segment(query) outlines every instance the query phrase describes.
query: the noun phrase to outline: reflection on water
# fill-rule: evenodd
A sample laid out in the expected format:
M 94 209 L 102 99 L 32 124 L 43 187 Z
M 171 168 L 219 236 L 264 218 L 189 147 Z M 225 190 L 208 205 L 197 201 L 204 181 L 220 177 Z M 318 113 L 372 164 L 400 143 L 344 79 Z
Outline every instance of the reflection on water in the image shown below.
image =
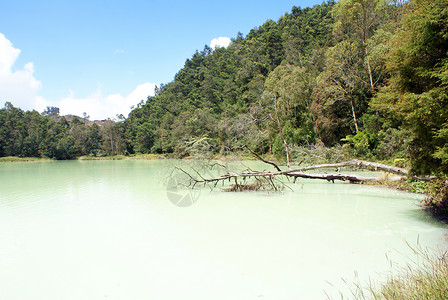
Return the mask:
M 174 161 L 109 161 L 22 163 L 5 163 L 0 166 L 0 299 L 289 299 L 326 299 L 326 293 L 335 299 L 339 298 L 339 290 L 347 292 L 347 286 L 343 280 L 354 281 L 356 272 L 361 283 L 382 278 L 391 271 L 390 261 L 403 263 L 413 255 L 406 243 L 434 248 L 447 246 L 447 226 L 428 217 L 418 206 L 419 196 L 376 187 L 302 180 L 283 193 L 224 193 L 217 190 L 202 189 L 196 202 L 188 207 L 176 207 L 169 198 L 170 193 L 189 193 L 184 190 L 167 190 L 166 182 Z

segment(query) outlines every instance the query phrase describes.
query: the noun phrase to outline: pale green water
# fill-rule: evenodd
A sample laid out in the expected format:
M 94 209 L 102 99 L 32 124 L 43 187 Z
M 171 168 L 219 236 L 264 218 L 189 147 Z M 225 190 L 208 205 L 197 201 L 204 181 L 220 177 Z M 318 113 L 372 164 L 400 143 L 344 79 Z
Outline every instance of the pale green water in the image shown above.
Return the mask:
M 293 188 L 280 194 L 256 193 L 227 193 L 203 189 L 194 205 L 182 208 L 171 204 L 163 181 L 173 163 L 166 161 L 111 161 L 74 162 L 0 163 L 0 299 L 12 300 L 41 299 L 49 300 L 72 299 L 272 299 L 326 299 L 324 291 L 336 299 L 339 291 L 348 289 L 342 279 L 353 281 L 356 272 L 362 282 L 383 278 L 391 269 L 389 260 L 403 264 L 412 253 L 405 241 L 414 246 L 418 239 L 422 247 L 447 248 L 447 226 L 434 221 L 418 209 L 418 196 L 376 187 L 300 180 Z

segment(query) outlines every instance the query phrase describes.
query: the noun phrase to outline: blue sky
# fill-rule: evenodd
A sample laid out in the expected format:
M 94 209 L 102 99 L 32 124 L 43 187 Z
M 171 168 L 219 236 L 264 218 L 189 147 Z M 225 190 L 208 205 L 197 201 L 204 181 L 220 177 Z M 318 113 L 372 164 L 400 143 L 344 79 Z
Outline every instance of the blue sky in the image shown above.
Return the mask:
M 59 106 L 63 114 L 88 112 L 92 119 L 114 118 L 117 113 L 127 114 L 132 106 L 153 93 L 154 85 L 171 81 L 187 59 L 214 39 L 220 37 L 234 38 L 240 30 L 245 37 L 253 27 L 261 25 L 268 19 L 276 20 L 294 6 L 305 7 L 320 4 L 324 0 L 224 1 L 153 1 L 149 0 L 103 1 L 53 1 L 3 0 L 0 11 L 0 102 L 11 101 L 14 106 L 41 111 L 47 106 Z

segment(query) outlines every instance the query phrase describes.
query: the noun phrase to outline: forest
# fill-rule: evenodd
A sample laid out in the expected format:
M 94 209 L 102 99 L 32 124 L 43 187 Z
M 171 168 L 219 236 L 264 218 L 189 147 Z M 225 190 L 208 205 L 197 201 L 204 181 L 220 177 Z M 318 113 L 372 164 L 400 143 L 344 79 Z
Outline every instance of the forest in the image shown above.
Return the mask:
M 8 101 L 0 111 L 0 156 L 44 157 L 58 159 L 74 159 L 81 156 L 131 155 L 153 153 L 179 158 L 210 153 L 215 156 L 228 154 L 233 149 L 246 146 L 259 155 L 268 155 L 281 162 L 289 155 L 292 161 L 301 159 L 301 155 L 321 149 L 335 149 L 352 157 L 388 162 L 409 168 L 413 174 L 447 176 L 448 170 L 448 0 L 329 0 L 319 5 L 303 8 L 295 7 L 276 21 L 268 20 L 260 26 L 253 28 L 245 37 L 239 32 L 228 47 L 212 49 L 207 45 L 187 59 L 172 81 L 156 88 L 155 95 L 142 100 L 127 117 L 117 116 L 117 120 L 89 121 L 88 117 L 59 116 L 57 109 L 50 107 L 43 112 L 21 110 Z M 333 155 L 329 158 L 335 162 L 339 158 Z

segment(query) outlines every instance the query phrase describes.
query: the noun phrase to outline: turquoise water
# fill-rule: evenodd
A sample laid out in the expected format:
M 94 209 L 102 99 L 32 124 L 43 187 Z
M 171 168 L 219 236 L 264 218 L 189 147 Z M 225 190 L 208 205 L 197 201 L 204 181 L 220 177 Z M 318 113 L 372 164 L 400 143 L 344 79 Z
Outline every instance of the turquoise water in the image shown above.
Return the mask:
M 0 299 L 216 299 L 313 299 L 340 298 L 339 292 L 349 293 L 346 282 L 381 280 L 398 266 L 414 258 L 407 243 L 432 249 L 447 248 L 448 227 L 430 218 L 418 207 L 419 196 L 379 187 L 301 180 L 282 193 L 255 192 L 229 193 L 204 188 L 192 190 L 171 187 L 173 165 L 185 163 L 174 161 L 68 161 L 64 162 L 0 163 Z M 172 204 L 184 198 L 193 200 L 188 208 Z

